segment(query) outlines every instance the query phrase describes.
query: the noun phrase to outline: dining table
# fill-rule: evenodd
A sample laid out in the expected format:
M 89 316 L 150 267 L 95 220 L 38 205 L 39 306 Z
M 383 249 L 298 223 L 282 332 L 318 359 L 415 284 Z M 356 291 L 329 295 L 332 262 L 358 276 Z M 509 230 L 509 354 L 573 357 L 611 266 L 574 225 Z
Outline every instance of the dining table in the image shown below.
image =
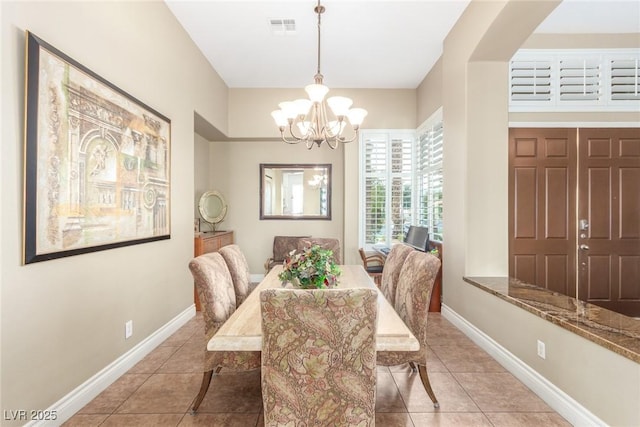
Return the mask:
M 277 275 L 282 271 L 282 265 L 276 265 L 267 273 L 263 279 L 244 301 L 226 321 L 209 341 L 206 348 L 210 351 L 262 351 L 262 334 L 260 296 L 262 290 L 272 288 L 280 288 L 284 285 Z M 419 351 L 419 343 L 411 331 L 396 312 L 394 308 L 380 291 L 361 265 L 340 265 L 341 273 L 339 277 L 337 289 L 358 288 L 368 288 L 375 289 L 378 294 L 378 314 L 376 330 L 376 351 Z

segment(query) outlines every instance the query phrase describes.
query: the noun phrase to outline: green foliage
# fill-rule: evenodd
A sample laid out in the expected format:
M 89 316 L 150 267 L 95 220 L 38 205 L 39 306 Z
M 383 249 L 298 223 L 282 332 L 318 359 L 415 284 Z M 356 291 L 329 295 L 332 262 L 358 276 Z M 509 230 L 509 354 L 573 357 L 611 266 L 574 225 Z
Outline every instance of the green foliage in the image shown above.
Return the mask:
M 322 288 L 328 288 L 337 286 L 338 282 L 338 277 L 341 273 L 340 269 L 335 263 L 332 250 L 323 249 L 318 245 L 314 245 L 301 252 L 292 251 L 284 263 L 283 270 L 278 276 L 281 281 L 286 282 L 291 282 L 303 289 Z

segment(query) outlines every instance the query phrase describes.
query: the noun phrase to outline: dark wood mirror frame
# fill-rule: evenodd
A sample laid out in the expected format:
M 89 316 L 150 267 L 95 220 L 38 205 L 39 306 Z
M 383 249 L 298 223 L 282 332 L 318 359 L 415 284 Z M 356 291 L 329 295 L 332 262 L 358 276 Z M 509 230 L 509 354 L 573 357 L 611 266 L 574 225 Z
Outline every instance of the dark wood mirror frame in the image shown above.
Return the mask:
M 331 187 L 332 183 L 331 164 L 282 164 L 266 163 L 260 165 L 260 220 L 278 219 L 297 220 L 331 220 Z M 275 175 L 280 176 L 287 172 L 299 175 L 303 186 L 303 211 L 299 213 L 287 213 L 282 205 L 278 206 L 274 197 L 282 192 L 282 184 Z M 304 190 L 306 189 L 316 194 L 311 199 L 307 199 Z M 315 178 L 318 182 L 313 185 L 308 181 L 309 176 Z M 313 209 L 309 209 L 309 205 L 313 205 Z M 282 201 L 282 195 L 278 198 Z

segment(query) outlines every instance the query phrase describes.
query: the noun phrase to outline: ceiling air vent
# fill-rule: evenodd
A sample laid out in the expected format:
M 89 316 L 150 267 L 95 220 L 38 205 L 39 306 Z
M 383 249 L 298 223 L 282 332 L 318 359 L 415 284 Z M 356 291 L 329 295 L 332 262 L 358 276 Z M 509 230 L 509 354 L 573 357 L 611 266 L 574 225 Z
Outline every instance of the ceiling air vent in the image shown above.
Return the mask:
M 273 35 L 288 35 L 295 34 L 296 30 L 296 25 L 294 19 L 278 18 L 272 18 L 268 21 Z

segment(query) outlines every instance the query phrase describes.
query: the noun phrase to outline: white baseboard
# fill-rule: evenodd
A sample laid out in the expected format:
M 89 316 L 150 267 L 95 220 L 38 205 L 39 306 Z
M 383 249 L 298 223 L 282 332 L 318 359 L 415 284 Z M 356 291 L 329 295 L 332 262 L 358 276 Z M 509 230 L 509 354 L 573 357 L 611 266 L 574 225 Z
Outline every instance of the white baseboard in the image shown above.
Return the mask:
M 442 316 L 453 324 L 524 384 L 553 409 L 574 426 L 607 426 L 605 423 L 556 386 L 541 375 L 464 318 L 443 303 L 442 308 Z
M 24 425 L 29 427 L 42 426 L 58 426 L 64 423 L 83 407 L 92 400 L 170 336 L 195 316 L 195 305 L 192 305 L 117 359 L 44 411 L 49 414 L 56 413 L 56 421 L 33 421 Z

